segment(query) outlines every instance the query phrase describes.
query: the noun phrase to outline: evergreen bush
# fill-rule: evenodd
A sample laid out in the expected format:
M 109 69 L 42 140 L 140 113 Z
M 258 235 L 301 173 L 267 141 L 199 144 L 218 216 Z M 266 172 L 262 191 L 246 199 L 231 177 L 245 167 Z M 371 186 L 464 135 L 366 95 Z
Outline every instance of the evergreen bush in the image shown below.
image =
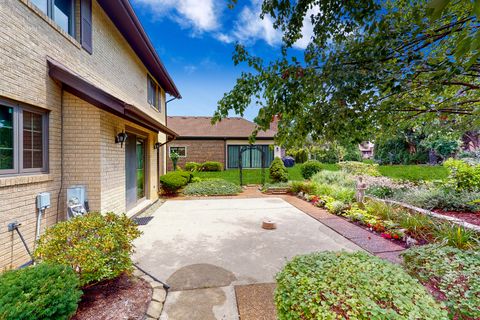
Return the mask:
M 288 181 L 288 172 L 281 158 L 277 157 L 272 161 L 272 162 L 270 166 L 269 173 L 270 178 L 272 182 L 276 183 L 277 182 L 284 182 Z

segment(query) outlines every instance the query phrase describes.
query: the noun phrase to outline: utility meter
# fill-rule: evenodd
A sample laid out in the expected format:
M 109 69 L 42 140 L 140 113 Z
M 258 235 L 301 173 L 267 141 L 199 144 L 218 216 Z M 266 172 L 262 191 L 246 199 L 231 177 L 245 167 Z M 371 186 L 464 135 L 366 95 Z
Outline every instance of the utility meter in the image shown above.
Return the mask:
M 36 200 L 37 205 L 37 209 L 42 210 L 46 210 L 44 209 L 50 208 L 51 205 L 50 194 L 51 193 L 45 192 L 38 194 Z

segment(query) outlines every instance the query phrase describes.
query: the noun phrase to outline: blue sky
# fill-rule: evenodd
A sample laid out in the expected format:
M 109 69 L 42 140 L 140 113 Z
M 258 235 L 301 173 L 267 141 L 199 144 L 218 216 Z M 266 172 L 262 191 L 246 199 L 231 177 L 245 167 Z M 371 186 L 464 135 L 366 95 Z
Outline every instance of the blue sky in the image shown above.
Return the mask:
M 270 19 L 261 20 L 258 16 L 260 12 L 261 0 L 240 0 L 238 5 L 232 10 L 227 8 L 228 0 L 131 0 L 133 6 L 160 57 L 174 80 L 184 99 L 171 102 L 168 107 L 168 115 L 198 115 L 211 116 L 216 109 L 217 101 L 233 87 L 242 70 L 247 70 L 246 66 L 234 66 L 231 59 L 235 42 L 243 43 L 254 54 L 267 60 L 275 58 L 279 53 L 281 34 L 273 28 Z M 296 45 L 298 51 L 305 47 L 311 33 L 311 28 L 307 25 L 304 29 L 304 36 Z M 253 119 L 258 111 L 253 105 L 245 114 L 246 118 Z

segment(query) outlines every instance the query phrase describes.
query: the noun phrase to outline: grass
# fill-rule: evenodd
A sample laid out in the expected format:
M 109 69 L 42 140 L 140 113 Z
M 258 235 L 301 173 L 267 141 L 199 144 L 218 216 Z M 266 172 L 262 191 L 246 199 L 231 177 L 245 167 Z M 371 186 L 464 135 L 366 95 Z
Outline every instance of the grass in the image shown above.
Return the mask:
M 414 181 L 423 180 L 440 180 L 446 178 L 448 174 L 448 170 L 442 166 L 414 165 L 383 165 L 378 168 L 382 175 L 390 178 Z M 194 175 L 203 179 L 208 179 L 212 178 L 223 179 L 234 183 L 239 184 L 239 169 L 228 169 L 228 170 L 217 172 L 195 172 Z M 244 184 L 261 184 L 261 169 L 243 169 L 243 176 Z M 300 171 L 300 165 L 296 165 L 291 168 L 287 168 L 290 181 L 299 181 L 304 180 Z M 337 164 L 322 164 L 324 170 L 333 171 L 339 171 L 340 169 Z M 266 182 L 270 183 L 268 167 L 265 171 Z
M 379 167 L 379 172 L 384 176 L 389 177 L 394 179 L 398 179 L 414 181 L 423 180 L 427 181 L 430 180 L 440 180 L 445 179 L 448 175 L 448 169 L 442 166 L 416 165 L 384 165 Z

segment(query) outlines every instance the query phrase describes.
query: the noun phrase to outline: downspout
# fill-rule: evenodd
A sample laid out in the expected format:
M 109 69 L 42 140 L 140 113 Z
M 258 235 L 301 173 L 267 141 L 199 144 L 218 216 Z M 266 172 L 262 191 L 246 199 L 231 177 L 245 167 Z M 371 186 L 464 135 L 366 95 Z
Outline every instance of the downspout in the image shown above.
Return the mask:
M 60 160 L 60 166 L 61 170 L 60 177 L 60 186 L 59 191 L 57 197 L 57 202 L 56 223 L 60 222 L 59 221 L 60 201 L 61 194 L 63 190 L 64 178 L 64 90 L 62 85 L 61 94 L 61 132 L 60 139 L 61 137 Z

